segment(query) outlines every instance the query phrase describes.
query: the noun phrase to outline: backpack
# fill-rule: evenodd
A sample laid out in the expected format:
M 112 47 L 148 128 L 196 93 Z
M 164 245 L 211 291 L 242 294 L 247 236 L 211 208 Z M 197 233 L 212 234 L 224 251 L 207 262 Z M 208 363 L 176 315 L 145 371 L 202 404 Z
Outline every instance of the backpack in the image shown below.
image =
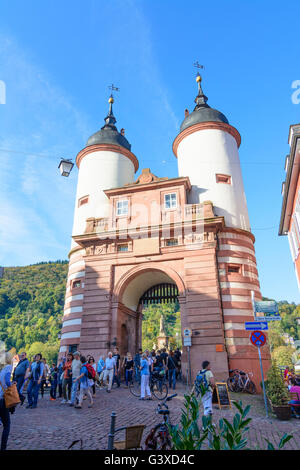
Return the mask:
M 196 377 L 195 383 L 195 387 L 196 395 L 198 396 L 201 392 L 201 388 L 203 388 L 205 392 L 208 391 L 209 387 L 209 384 L 206 377 L 206 370 L 203 370 L 199 371 Z
M 86 365 L 85 363 L 85 367 L 87 368 L 88 375 L 87 373 L 88 379 L 94 379 L 96 374 L 95 370 L 91 364 L 87 363 Z

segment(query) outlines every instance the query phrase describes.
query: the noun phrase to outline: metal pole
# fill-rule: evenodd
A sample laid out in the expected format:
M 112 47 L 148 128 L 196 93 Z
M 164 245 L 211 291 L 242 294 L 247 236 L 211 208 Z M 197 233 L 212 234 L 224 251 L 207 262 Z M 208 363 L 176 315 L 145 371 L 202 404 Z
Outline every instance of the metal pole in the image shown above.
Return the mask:
M 258 347 L 259 358 L 261 371 L 262 381 L 262 385 L 264 397 L 264 400 L 266 412 L 266 416 L 268 419 L 268 411 L 266 395 L 264 380 L 263 368 L 262 364 L 262 360 L 261 356 L 260 347 Z
M 116 421 L 116 413 L 114 412 L 113 411 L 111 415 L 111 419 L 110 432 L 108 438 L 108 450 L 113 450 L 114 446 L 115 425 Z
M 190 346 L 188 346 L 188 367 L 189 383 L 190 388 L 191 386 L 191 370 L 190 355 Z

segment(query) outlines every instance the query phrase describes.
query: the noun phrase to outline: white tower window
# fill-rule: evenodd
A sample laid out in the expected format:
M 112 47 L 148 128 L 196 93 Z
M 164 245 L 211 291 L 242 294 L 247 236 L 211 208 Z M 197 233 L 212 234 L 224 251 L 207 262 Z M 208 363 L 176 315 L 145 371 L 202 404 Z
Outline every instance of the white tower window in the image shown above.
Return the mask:
M 119 216 L 128 215 L 128 200 L 118 200 L 116 206 L 116 215 Z
M 175 193 L 171 193 L 169 194 L 165 194 L 164 198 L 165 204 L 164 202 L 165 209 L 176 209 L 177 207 L 177 194 Z
M 220 174 L 216 174 L 216 182 L 218 183 L 231 184 L 231 177 L 230 175 Z

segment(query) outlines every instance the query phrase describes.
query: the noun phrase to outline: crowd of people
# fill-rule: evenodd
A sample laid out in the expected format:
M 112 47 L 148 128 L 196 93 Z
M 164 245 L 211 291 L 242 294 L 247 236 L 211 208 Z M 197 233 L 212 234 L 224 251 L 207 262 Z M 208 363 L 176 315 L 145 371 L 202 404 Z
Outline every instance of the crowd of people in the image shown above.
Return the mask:
M 33 409 L 37 407 L 39 396 L 44 397 L 45 387 L 50 385 L 50 401 L 60 400 L 61 405 L 65 404 L 78 409 L 82 408 L 84 398 L 88 400 L 88 407 L 92 407 L 94 397 L 96 393 L 96 386 L 100 389 L 104 389 L 110 394 L 114 383 L 120 388 L 122 377 L 125 382 L 125 387 L 129 387 L 133 380 L 140 385 L 140 400 L 151 400 L 150 379 L 152 373 L 157 376 L 166 377 L 169 382 L 169 388 L 175 390 L 177 381 L 181 376 L 181 352 L 178 348 L 174 351 L 167 352 L 166 349 L 153 351 L 139 349 L 134 357 L 128 352 L 125 357 L 121 358 L 117 346 L 113 351 L 109 351 L 106 357 L 102 356 L 96 362 L 93 356 L 89 355 L 85 357 L 79 351 L 71 352 L 50 367 L 40 353 L 36 354 L 31 363 L 27 357 L 26 352 L 22 352 L 19 356 L 19 361 L 13 371 L 12 358 L 6 355 L 6 363 L 0 374 L 0 416 L 3 426 L 1 449 L 5 451 L 10 430 L 10 413 L 14 410 L 6 409 L 4 401 L 4 389 L 15 382 L 21 405 L 26 401 L 25 389 L 27 393 L 27 409 Z M 205 415 L 212 415 L 212 393 L 214 386 L 214 378 L 208 361 L 203 361 L 202 369 L 199 373 L 206 385 L 206 392 L 202 398 L 202 402 Z
M 145 351 L 140 350 L 133 356 L 128 352 L 125 357 L 121 358 L 117 346 L 113 351 L 109 351 L 107 356 L 100 356 L 97 363 L 92 355 L 84 356 L 79 351 L 71 352 L 50 367 L 40 353 L 36 354 L 30 363 L 25 351 L 19 355 L 19 361 L 13 370 L 12 357 L 7 353 L 6 362 L 0 373 L 0 419 L 3 425 L 1 449 L 5 451 L 10 430 L 10 414 L 14 410 L 9 410 L 5 407 L 4 398 L 4 390 L 15 382 L 18 391 L 21 407 L 25 402 L 27 393 L 27 400 L 26 409 L 37 409 L 39 396 L 44 397 L 45 388 L 50 385 L 50 400 L 55 401 L 59 399 L 61 404 L 66 404 L 77 409 L 82 408 L 84 398 L 88 400 L 88 407 L 92 407 L 94 397 L 96 393 L 96 386 L 100 389 L 106 389 L 107 393 L 111 392 L 113 384 L 120 388 L 123 377 L 125 382 L 125 387 L 129 387 L 133 379 L 138 381 L 140 385 L 140 400 L 151 399 L 151 394 L 149 384 L 151 374 L 155 372 L 159 373 L 163 371 L 169 382 L 169 387 L 175 390 L 177 380 L 181 378 L 181 352 L 178 348 L 174 351 L 159 350 Z

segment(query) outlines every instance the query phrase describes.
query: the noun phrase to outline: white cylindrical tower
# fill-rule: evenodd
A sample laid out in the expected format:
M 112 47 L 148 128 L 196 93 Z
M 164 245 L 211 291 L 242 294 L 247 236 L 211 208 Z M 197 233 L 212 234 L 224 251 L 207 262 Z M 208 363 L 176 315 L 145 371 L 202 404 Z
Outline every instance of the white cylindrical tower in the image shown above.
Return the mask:
M 92 217 L 97 218 L 107 217 L 109 213 L 108 199 L 104 192 L 104 190 L 123 186 L 134 181 L 134 175 L 138 168 L 138 160 L 131 151 L 131 146 L 125 137 L 122 129 L 120 134 L 115 126 L 116 120 L 112 112 L 113 97 L 111 96 L 109 100 L 109 112 L 105 120 L 105 125 L 88 139 L 86 147 L 80 151 L 76 158 L 76 163 L 79 170 L 74 215 L 74 219 L 72 235 L 79 235 L 84 233 L 87 219 Z M 76 247 L 76 243 L 72 241 L 72 248 Z
M 223 114 L 207 105 L 207 98 L 203 93 L 201 86 L 201 78 L 199 73 L 197 77 L 198 87 L 198 94 L 195 100 L 197 106 L 190 115 L 186 109 L 186 116 L 180 127 L 180 132 L 173 144 L 173 150 L 178 159 L 178 166 L 179 176 L 189 176 L 192 186 L 188 202 L 194 204 L 200 203 L 209 200 L 213 201 L 216 216 L 224 216 L 226 226 L 250 230 L 249 218 L 239 158 L 238 149 L 241 140 L 238 131 L 228 123 L 227 119 Z
M 131 151 L 131 145 L 125 137 L 123 130 L 119 133 L 115 125 L 116 121 L 112 111 L 113 97 L 109 98 L 109 111 L 105 121 L 105 125 L 88 139 L 86 147 L 79 152 L 76 158 L 76 162 L 78 169 L 78 179 L 74 215 L 74 219 L 72 235 L 76 236 L 84 234 L 86 227 L 86 219 L 91 218 L 104 218 L 109 216 L 109 209 L 108 200 L 104 190 L 123 186 L 134 181 L 134 175 L 138 168 L 138 160 Z M 86 274 L 85 249 L 81 247 L 72 239 L 71 250 L 69 257 L 69 266 L 66 290 L 64 313 L 62 324 L 60 351 L 60 356 L 66 355 L 68 351 L 72 351 L 78 348 L 80 344 L 84 344 L 84 329 L 82 333 L 82 321 L 85 310 Z

